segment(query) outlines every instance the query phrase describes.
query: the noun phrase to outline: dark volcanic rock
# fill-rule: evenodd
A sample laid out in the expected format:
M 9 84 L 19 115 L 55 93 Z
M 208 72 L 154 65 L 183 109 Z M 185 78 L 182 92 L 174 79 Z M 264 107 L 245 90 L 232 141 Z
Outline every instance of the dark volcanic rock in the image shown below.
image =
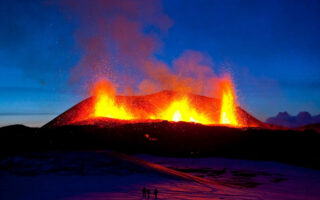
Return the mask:
M 208 126 L 192 123 L 163 121 L 159 122 L 135 123 L 127 123 L 123 124 L 114 122 L 114 126 L 100 126 L 100 119 L 96 121 L 89 122 L 93 125 L 72 125 L 62 126 L 55 128 L 29 128 L 20 126 L 0 128 L 0 159 L 2 154 L 13 154 L 38 151 L 59 151 L 106 150 L 106 149 L 118 151 L 130 154 L 152 154 L 162 156 L 189 156 L 193 157 L 212 156 L 262 160 L 271 160 L 312 167 L 320 169 L 320 156 L 318 152 L 320 151 L 320 134 L 311 130 L 300 131 L 290 130 L 276 130 L 256 128 L 237 128 L 218 126 Z M 150 137 L 145 137 L 147 133 Z
M 300 127 L 297 129 L 303 131 L 308 130 L 313 130 L 318 132 L 319 134 L 320 132 L 320 123 L 316 124 L 309 124 L 305 126 Z

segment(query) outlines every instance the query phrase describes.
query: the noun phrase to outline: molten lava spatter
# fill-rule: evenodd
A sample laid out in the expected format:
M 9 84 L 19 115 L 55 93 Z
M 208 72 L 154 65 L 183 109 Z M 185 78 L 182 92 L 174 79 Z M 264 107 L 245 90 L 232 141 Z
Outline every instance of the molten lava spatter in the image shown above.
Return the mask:
M 222 86 L 222 98 L 221 107 L 220 120 L 220 124 L 224 124 L 236 126 L 240 126 L 239 125 L 237 118 L 236 111 L 235 96 L 233 87 L 231 81 L 223 81 Z
M 213 124 L 215 123 L 209 120 L 205 115 L 195 109 L 194 107 L 189 101 L 187 97 L 183 97 L 182 99 L 174 100 L 165 111 L 154 117 L 154 118 L 159 119 L 161 119 L 171 121 L 179 121 L 192 122 L 204 124 Z
M 134 116 L 131 115 L 123 105 L 117 105 L 115 101 L 115 93 L 113 87 L 106 81 L 99 81 L 101 82 L 97 83 L 94 89 L 94 94 L 96 99 L 94 111 L 94 117 L 105 117 L 119 119 L 124 119 L 128 120 L 130 119 L 134 119 Z

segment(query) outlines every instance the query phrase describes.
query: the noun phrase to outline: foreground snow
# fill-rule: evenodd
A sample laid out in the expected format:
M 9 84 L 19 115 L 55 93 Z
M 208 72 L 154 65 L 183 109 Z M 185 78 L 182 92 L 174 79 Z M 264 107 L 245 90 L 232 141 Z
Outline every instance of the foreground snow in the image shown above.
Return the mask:
M 141 190 L 144 186 L 151 189 L 157 188 L 159 192 L 159 199 L 320 199 L 320 171 L 292 166 L 273 162 L 264 162 L 217 158 L 167 158 L 144 155 L 138 155 L 137 157 L 185 173 L 205 178 L 217 183 L 217 185 L 196 182 L 145 167 L 141 165 L 112 157 L 102 152 L 55 152 L 53 153 L 41 153 L 27 154 L 22 156 L 4 157 L 0 159 L 0 199 L 73 199 L 99 200 L 106 199 L 142 199 Z
M 139 155 L 138 157 L 151 162 L 160 163 L 164 166 L 177 170 L 185 172 L 211 180 L 213 180 L 223 185 L 229 186 L 233 188 L 237 188 L 241 191 L 253 195 L 259 199 L 320 199 L 320 171 L 311 169 L 283 164 L 275 162 L 242 160 L 222 158 L 165 158 L 146 155 Z

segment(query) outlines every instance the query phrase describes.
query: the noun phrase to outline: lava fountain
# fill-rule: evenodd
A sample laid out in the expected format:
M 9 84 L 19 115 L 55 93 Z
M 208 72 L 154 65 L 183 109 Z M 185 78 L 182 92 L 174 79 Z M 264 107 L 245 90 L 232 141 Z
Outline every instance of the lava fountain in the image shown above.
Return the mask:
M 124 105 L 118 105 L 115 101 L 115 91 L 110 82 L 106 81 L 99 81 L 95 86 L 93 92 L 96 99 L 95 101 L 94 112 L 93 117 L 105 117 L 117 119 L 123 119 L 127 120 L 134 119 L 134 115 L 133 117 L 127 110 Z
M 222 87 L 222 94 L 220 118 L 220 124 L 225 124 L 235 126 L 239 126 L 238 120 L 237 119 L 236 110 L 235 97 L 236 97 L 232 83 L 230 80 L 224 80 L 221 85 Z
M 155 117 L 152 118 L 157 119 L 159 119 L 178 122 L 179 121 L 191 122 L 205 124 L 211 124 L 215 123 L 213 122 L 200 111 L 196 110 L 194 106 L 190 103 L 188 98 L 186 96 L 181 99 L 173 100 L 175 101 L 171 102 L 169 106 L 166 110 Z
M 167 102 L 165 102 L 165 106 L 163 106 L 163 102 L 154 101 L 150 102 L 154 107 L 159 108 L 156 112 L 144 113 L 142 114 L 139 109 L 136 109 L 137 106 L 131 105 L 125 102 L 117 102 L 114 87 L 109 81 L 99 81 L 95 86 L 93 90 L 93 94 L 95 98 L 94 110 L 92 113 L 91 118 L 102 117 L 124 120 L 164 120 L 177 122 L 180 121 L 204 124 L 207 125 L 215 125 L 220 124 L 232 126 L 240 126 L 237 118 L 235 98 L 236 98 L 231 78 L 224 78 L 221 85 L 220 83 L 221 97 L 220 120 L 214 119 L 207 114 L 208 112 L 204 106 L 199 105 L 195 105 L 195 103 L 190 100 L 188 94 L 181 94 L 174 97 Z

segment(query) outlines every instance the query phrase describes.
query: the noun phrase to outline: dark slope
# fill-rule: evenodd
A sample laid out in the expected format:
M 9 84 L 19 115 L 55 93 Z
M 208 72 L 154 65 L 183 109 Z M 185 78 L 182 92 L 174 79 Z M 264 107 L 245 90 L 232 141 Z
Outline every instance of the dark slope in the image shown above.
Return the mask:
M 198 124 L 179 122 L 164 122 L 123 124 L 118 124 L 112 127 L 106 126 L 101 127 L 92 125 L 70 126 L 63 126 L 55 128 L 21 128 L 16 129 L 10 128 L 0 128 L 0 154 L 4 154 L 19 153 L 31 151 L 47 151 L 52 150 L 67 151 L 90 150 L 102 150 L 109 149 L 131 154 L 138 153 L 142 153 L 166 156 L 214 156 L 261 160 L 272 160 L 316 168 L 320 168 L 320 134 L 313 131 L 275 130 L 256 128 L 236 128 L 216 126 L 206 126 Z M 146 138 L 146 133 L 150 136 Z
M 320 132 L 320 123 L 316 123 L 318 124 L 311 124 L 297 128 L 297 130 L 305 131 L 306 130 L 313 130 L 318 132 L 319 134 Z

